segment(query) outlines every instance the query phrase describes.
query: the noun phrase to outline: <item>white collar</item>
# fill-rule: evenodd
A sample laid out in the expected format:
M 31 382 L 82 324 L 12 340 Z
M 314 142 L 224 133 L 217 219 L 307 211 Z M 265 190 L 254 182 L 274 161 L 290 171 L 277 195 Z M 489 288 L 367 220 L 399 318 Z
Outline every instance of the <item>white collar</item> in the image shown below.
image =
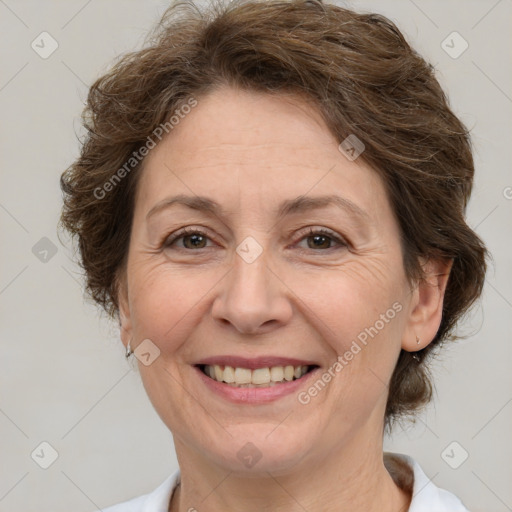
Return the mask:
M 414 479 L 411 503 L 408 512 L 469 512 L 458 497 L 446 490 L 438 487 L 429 479 L 420 466 L 414 459 L 409 456 L 403 454 L 393 453 L 392 455 L 401 459 L 406 462 L 413 469 Z

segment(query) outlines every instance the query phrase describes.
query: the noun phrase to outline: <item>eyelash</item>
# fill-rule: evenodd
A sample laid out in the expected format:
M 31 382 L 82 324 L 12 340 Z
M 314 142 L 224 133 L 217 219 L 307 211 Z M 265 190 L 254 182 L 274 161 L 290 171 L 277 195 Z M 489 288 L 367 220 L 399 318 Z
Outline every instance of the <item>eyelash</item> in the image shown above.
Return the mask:
M 348 243 L 331 231 L 323 228 L 316 229 L 314 228 L 309 228 L 308 232 L 302 235 L 298 242 L 312 236 L 318 235 L 327 237 L 339 244 L 340 248 L 348 248 Z M 164 239 L 163 247 L 167 248 L 169 247 L 178 240 L 185 237 L 193 235 L 199 235 L 211 239 L 206 232 L 197 228 L 183 228 L 170 238 Z M 331 248 L 316 251 L 315 249 L 309 249 L 315 252 L 329 252 L 337 247 L 329 247 Z M 179 248 L 182 250 L 194 252 L 194 249 Z M 202 249 L 207 249 L 205 248 L 199 248 Z

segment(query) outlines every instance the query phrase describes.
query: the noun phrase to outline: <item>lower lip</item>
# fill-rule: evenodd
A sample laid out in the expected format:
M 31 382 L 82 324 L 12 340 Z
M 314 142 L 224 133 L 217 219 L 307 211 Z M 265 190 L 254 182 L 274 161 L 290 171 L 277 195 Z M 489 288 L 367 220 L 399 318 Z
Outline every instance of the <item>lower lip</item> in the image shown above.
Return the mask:
M 282 383 L 267 387 L 258 387 L 252 388 L 231 386 L 225 383 L 219 382 L 209 377 L 198 367 L 194 367 L 200 378 L 211 391 L 232 402 L 240 404 L 249 404 L 266 403 L 274 401 L 282 397 L 296 392 L 309 381 L 311 377 L 315 375 L 320 368 L 317 367 L 300 378 L 292 381 Z

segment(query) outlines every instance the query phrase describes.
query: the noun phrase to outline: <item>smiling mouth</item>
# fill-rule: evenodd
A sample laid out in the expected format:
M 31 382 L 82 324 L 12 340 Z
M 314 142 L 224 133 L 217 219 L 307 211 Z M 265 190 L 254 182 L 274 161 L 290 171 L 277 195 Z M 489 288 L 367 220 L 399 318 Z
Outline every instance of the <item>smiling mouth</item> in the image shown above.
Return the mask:
M 214 380 L 228 385 L 233 387 L 248 388 L 270 387 L 297 380 L 318 367 L 317 365 L 306 365 L 292 366 L 293 365 L 267 367 L 254 369 L 226 366 L 197 364 L 197 366 L 205 375 Z

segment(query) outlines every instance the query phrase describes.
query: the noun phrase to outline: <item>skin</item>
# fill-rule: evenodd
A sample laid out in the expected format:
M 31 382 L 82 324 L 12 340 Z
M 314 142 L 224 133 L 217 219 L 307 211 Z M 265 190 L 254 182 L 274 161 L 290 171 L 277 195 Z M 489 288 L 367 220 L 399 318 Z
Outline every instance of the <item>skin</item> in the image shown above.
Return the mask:
M 131 339 L 132 350 L 148 338 L 160 349 L 160 355 L 148 366 L 138 363 L 143 384 L 156 411 L 173 434 L 182 480 L 168 510 L 183 512 L 193 507 L 199 511 L 366 511 L 407 511 L 411 497 L 395 485 L 383 463 L 383 424 L 388 384 L 401 349 L 416 351 L 430 343 L 438 330 L 450 264 L 439 261 L 423 262 L 429 279 L 411 287 L 404 273 L 398 225 L 379 175 L 359 159 L 349 162 L 317 112 L 299 98 L 245 92 L 224 87 L 198 99 L 198 104 L 147 157 L 138 187 L 127 265 L 122 274 L 119 292 L 121 335 L 125 347 Z M 208 356 L 231 354 L 252 357 L 267 355 L 293 357 L 315 361 L 327 371 L 365 328 L 371 326 L 398 301 L 402 308 L 307 406 L 300 403 L 294 393 L 272 403 L 250 406 L 231 403 L 208 390 L 191 365 Z M 352 201 L 368 214 L 364 222 L 334 206 L 277 218 L 275 212 L 281 201 L 302 196 L 314 197 L 334 193 Z M 225 215 L 214 215 L 176 205 L 145 218 L 157 203 L 176 194 L 209 196 L 223 206 Z M 238 245 L 249 235 L 261 245 L 262 254 L 250 265 L 235 252 Z M 243 466 L 236 454 L 250 440 L 258 449 L 262 457 L 251 469 Z M 185 226 L 206 231 L 206 238 L 181 237 L 165 246 L 165 240 Z M 316 243 L 305 227 L 327 228 L 347 244 L 328 238 Z

